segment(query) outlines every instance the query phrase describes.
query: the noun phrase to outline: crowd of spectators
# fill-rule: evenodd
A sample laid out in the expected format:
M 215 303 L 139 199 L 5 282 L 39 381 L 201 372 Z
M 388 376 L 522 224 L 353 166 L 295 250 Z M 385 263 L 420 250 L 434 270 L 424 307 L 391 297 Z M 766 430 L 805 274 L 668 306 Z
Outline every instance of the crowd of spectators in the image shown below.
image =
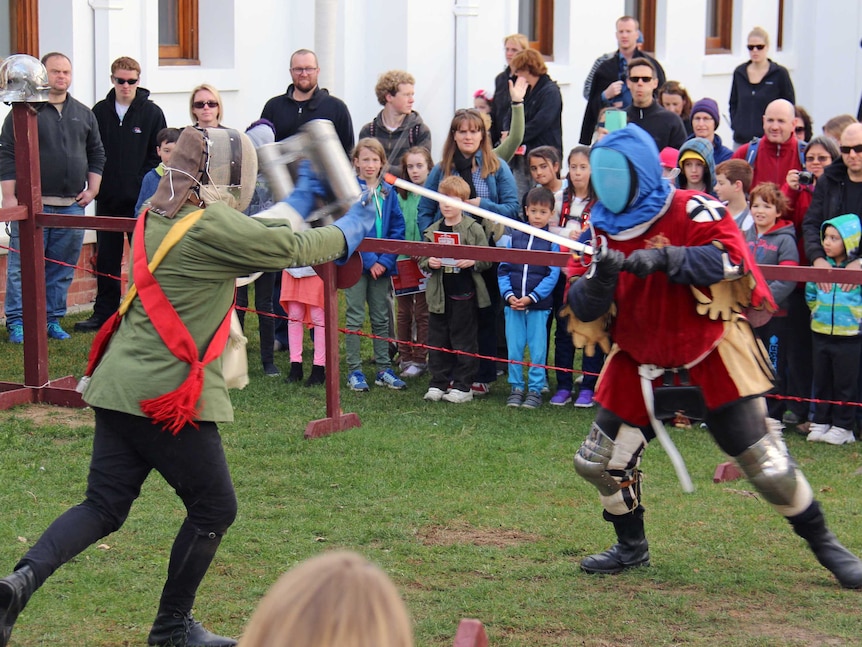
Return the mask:
M 383 179 L 387 172 L 437 191 L 449 177 L 459 177 L 465 184 L 447 188 L 447 195 L 463 201 L 503 217 L 530 222 L 530 190 L 542 186 L 554 199 L 547 221 L 534 217 L 540 228 L 575 240 L 585 235 L 594 198 L 590 184 L 589 146 L 616 128 L 635 123 L 655 139 L 668 181 L 682 189 L 696 189 L 722 201 L 761 262 L 783 249 L 776 263 L 835 267 L 837 261 L 822 249 L 823 223 L 838 216 L 862 213 L 858 121 L 848 114 L 826 120 L 818 137 L 810 115 L 798 104 L 789 71 L 769 58 L 770 36 L 759 26 L 747 33 L 748 60 L 735 69 L 727 96 L 733 140 L 728 148 L 716 132 L 722 117 L 717 98 L 691 96 L 680 80 L 668 80 L 661 63 L 642 49 L 637 19 L 625 15 L 616 21 L 617 50 L 597 57 L 582 88 L 587 103 L 578 147 L 563 155 L 562 96 L 542 57 L 521 33 L 503 38 L 504 67 L 494 80 L 492 93 L 477 89 L 472 108 L 457 110 L 443 139 L 442 158 L 435 164 L 430 152 L 432 132 L 414 108 L 416 80 L 408 71 L 390 70 L 380 74 L 374 92 L 382 110 L 360 129 L 356 144 L 349 107 L 318 84 L 319 64 L 315 52 L 302 48 L 291 55 L 288 90 L 266 102 L 256 126 L 268 131 L 267 140 L 283 141 L 312 119 L 329 119 L 354 166 L 359 184 L 375 198 L 380 220 L 376 235 L 382 238 L 460 242 L 460 235 L 474 238 L 473 220 L 483 229 L 482 245 L 534 245 L 499 223 L 463 212 L 464 226 L 437 201 L 396 190 Z M 525 288 L 543 274 L 535 266 L 490 263 L 461 267 L 434 259 L 364 253 L 361 283 L 347 290 L 349 330 L 360 331 L 368 311 L 374 336 L 374 380 L 365 379 L 359 338 L 351 334 L 347 344 L 348 388 L 362 392 L 373 384 L 400 390 L 441 361 L 425 349 L 432 337 L 442 346 L 479 355 L 465 366 L 437 368 L 430 396 L 458 392 L 445 400 L 463 402 L 488 393 L 493 383 L 506 374 L 506 361 L 513 348 L 511 320 L 538 309 L 546 331 L 544 353 L 533 332 L 529 333 L 531 358 L 541 357 L 558 370 L 532 373 L 528 384 L 509 369 L 513 401 L 539 406 L 546 392 L 552 405 L 591 406 L 596 373 L 601 369 L 601 354 L 574 369 L 575 353 L 561 313 L 566 287 L 583 272 L 580 262 L 544 277 L 538 293 Z M 77 191 L 90 187 L 99 213 L 134 216 L 146 203 L 160 177 L 179 131 L 165 128 L 164 117 L 140 83 L 140 65 L 122 56 L 111 66 L 112 91 L 93 110 L 103 161 L 94 153 L 89 173 L 77 180 Z M 275 352 L 290 349 L 289 383 L 303 379 L 301 344 L 306 326 L 316 339 L 311 386 L 324 383 L 322 286 L 311 268 L 295 268 L 259 277 L 254 287 L 264 375 L 279 376 Z M 778 372 L 777 393 L 797 398 L 778 401 L 771 413 L 781 424 L 825 424 L 806 401 L 820 386 L 812 384 L 812 314 L 804 285 L 781 280 L 778 315 L 760 331 Z M 92 317 L 74 326 L 79 331 L 97 330 L 116 308 L 119 236 L 99 233 L 99 289 Z M 199 127 L 223 128 L 224 106 L 218 89 L 203 82 L 189 96 L 190 123 Z M 16 270 L 10 263 L 6 320 L 12 342 L 20 342 L 25 334 L 15 307 Z M 0 153 L 5 206 L 14 201 L 14 149 L 2 147 Z M 434 327 L 468 305 L 476 311 L 467 318 L 468 340 L 461 325 L 446 324 L 460 334 L 440 336 Z M 58 323 L 65 311 L 54 304 L 49 310 L 49 330 L 55 339 L 69 338 Z M 404 280 L 393 293 L 392 277 L 424 275 L 415 286 Z M 855 249 L 848 249 L 840 265 L 862 264 Z M 441 288 L 432 302 L 427 291 L 436 283 L 434 270 L 441 270 Z M 134 145 L 125 143 L 129 127 L 143 130 Z M 241 311 L 248 306 L 247 287 L 237 291 Z M 72 199 L 45 193 L 45 204 Z M 52 53 L 48 62 L 69 63 L 63 54 Z M 55 94 L 65 101 L 61 79 Z M 834 288 L 852 294 L 850 283 Z M 761 214 L 774 209 L 774 221 Z M 512 284 L 512 272 L 524 280 Z

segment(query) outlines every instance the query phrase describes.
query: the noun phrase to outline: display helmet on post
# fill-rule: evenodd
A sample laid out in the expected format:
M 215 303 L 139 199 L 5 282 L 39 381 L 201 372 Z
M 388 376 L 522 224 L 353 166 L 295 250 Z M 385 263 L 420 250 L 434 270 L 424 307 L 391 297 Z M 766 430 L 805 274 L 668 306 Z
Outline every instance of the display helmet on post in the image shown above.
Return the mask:
M 0 100 L 6 103 L 19 102 L 48 102 L 48 75 L 45 67 L 37 58 L 24 54 L 15 54 L 5 59 L 0 65 Z

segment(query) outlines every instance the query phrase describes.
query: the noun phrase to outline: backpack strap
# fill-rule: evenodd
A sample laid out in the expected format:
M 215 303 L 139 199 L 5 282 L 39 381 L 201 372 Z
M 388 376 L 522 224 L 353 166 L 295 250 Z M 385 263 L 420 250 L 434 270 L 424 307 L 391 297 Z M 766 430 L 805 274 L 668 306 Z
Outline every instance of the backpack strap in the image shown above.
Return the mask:
M 749 143 L 746 156 L 746 162 L 753 167 L 755 162 L 758 150 L 760 138 L 755 136 Z

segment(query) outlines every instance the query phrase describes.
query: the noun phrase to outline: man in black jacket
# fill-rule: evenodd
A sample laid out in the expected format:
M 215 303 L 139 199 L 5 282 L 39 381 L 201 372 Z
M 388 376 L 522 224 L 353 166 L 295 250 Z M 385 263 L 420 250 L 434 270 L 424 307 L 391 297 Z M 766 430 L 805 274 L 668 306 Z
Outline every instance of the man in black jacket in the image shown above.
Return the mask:
M 634 58 L 645 58 L 653 64 L 657 77 L 657 88 L 666 82 L 665 72 L 659 62 L 641 51 L 637 46 L 639 24 L 637 20 L 630 16 L 623 16 L 616 21 L 616 36 L 618 43 L 618 50 L 610 55 L 606 54 L 596 60 L 584 86 L 585 94 L 588 101 L 581 130 L 580 143 L 584 145 L 590 145 L 601 108 L 626 109 L 631 103 L 631 95 L 626 85 L 629 63 Z
M 657 72 L 652 63 L 646 58 L 634 58 L 628 65 L 627 85 L 632 97 L 632 103 L 626 110 L 627 122 L 638 125 L 652 136 L 659 150 L 669 147 L 679 149 L 688 137 L 684 124 L 678 115 L 660 106 L 655 98 L 655 91 L 658 86 Z
M 820 230 L 823 222 L 840 215 L 851 213 L 862 216 L 862 124 L 855 123 L 850 125 L 842 132 L 840 140 L 841 159 L 827 166 L 816 185 L 811 203 L 802 221 L 802 229 L 806 255 L 813 266 L 827 268 L 832 267 L 827 261 L 822 247 Z M 862 255 L 849 263 L 848 268 L 862 269 Z M 848 284 L 847 289 L 853 287 Z
M 49 90 L 47 103 L 32 103 L 37 112 L 43 212 L 83 216 L 84 209 L 99 193 L 105 161 L 105 154 L 96 120 L 92 112 L 67 92 L 72 80 L 72 67 L 69 58 L 58 52 L 51 52 L 42 58 L 47 73 Z M 81 229 L 45 228 L 44 233 L 45 275 L 48 337 L 61 340 L 70 338 L 58 322 L 66 313 L 68 292 L 81 251 L 84 233 Z M 22 302 L 21 261 L 17 251 L 8 255 L 5 309 L 6 325 L 11 343 L 22 343 L 24 336 Z M 2 207 L 17 206 L 13 116 L 11 111 L 5 119 L 0 137 L 0 187 L 2 191 Z M 13 222 L 9 228 L 11 249 L 20 250 L 18 222 Z
M 320 88 L 318 84 L 319 69 L 318 60 L 314 51 L 301 48 L 292 54 L 290 60 L 290 71 L 292 82 L 285 93 L 269 99 L 264 107 L 260 117 L 274 123 L 276 141 L 280 141 L 297 133 L 300 126 L 313 119 L 326 119 L 332 122 L 345 150 L 349 156 L 354 144 L 354 134 L 351 116 L 345 103 L 341 100 L 329 94 L 328 90 Z
M 112 87 L 107 96 L 93 107 L 106 153 L 103 183 L 96 202 L 96 215 L 135 218 L 134 208 L 138 198 L 143 177 L 160 163 L 157 148 L 156 134 L 167 125 L 162 110 L 149 99 L 150 91 L 139 87 L 141 69 L 139 63 L 130 57 L 120 57 L 113 62 L 111 68 Z M 88 319 L 75 324 L 75 330 L 86 332 L 97 330 L 118 308 L 121 296 L 120 276 L 124 246 L 123 232 L 97 231 L 97 292 L 93 315 Z
M 290 72 L 292 81 L 284 94 L 273 97 L 266 102 L 260 118 L 269 120 L 275 127 L 275 140 L 279 141 L 296 134 L 301 126 L 311 120 L 322 119 L 331 121 L 346 153 L 349 157 L 355 143 L 352 119 L 346 104 L 318 85 L 319 65 L 316 53 L 307 49 L 299 49 L 292 54 L 290 60 Z M 273 290 L 272 305 L 273 313 L 279 317 L 275 321 L 275 350 L 288 350 L 287 327 L 287 315 L 279 304 L 281 288 L 281 273 L 277 273 L 273 278 Z

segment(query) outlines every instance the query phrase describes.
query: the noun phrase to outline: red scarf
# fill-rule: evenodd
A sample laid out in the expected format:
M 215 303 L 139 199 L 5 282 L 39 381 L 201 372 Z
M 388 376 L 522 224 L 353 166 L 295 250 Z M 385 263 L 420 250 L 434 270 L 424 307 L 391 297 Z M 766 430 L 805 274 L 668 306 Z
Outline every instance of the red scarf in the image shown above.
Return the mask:
M 176 358 L 190 365 L 189 375 L 177 389 L 163 395 L 140 402 L 141 411 L 155 423 L 161 424 L 175 436 L 187 423 L 198 429 L 194 420 L 199 411 L 198 404 L 203 388 L 205 366 L 221 355 L 229 337 L 231 307 L 210 341 L 202 358 L 193 338 L 149 269 L 146 255 L 144 230 L 147 211 L 139 216 L 134 235 L 133 256 L 134 272 L 138 294 L 145 312 L 165 345 Z M 121 320 L 122 316 L 118 310 L 107 320 L 98 333 L 91 349 L 86 375 L 90 376 L 98 364 Z

